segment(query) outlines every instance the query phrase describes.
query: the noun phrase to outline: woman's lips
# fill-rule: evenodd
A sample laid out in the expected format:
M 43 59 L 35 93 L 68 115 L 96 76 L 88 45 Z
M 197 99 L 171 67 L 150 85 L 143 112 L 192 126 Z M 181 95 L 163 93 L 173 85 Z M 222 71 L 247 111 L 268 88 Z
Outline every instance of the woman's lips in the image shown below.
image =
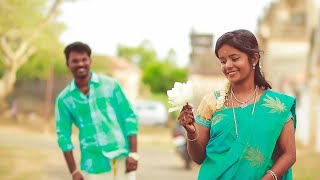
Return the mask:
M 231 71 L 226 73 L 229 75 L 232 75 L 236 73 L 238 71 Z

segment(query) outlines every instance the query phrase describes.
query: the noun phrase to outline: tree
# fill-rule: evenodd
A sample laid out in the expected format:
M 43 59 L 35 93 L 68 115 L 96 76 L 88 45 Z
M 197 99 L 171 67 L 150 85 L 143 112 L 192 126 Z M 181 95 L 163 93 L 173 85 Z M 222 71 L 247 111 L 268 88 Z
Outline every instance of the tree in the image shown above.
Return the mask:
M 154 93 L 158 93 L 165 94 L 168 90 L 172 88 L 174 83 L 177 82 L 185 82 L 187 79 L 187 72 L 186 68 L 179 68 L 175 66 L 170 66 L 168 63 L 164 62 L 155 62 L 147 67 L 145 71 L 143 73 L 142 80 L 145 84 L 149 85 L 152 92 Z
M 173 84 L 178 81 L 182 82 L 186 81 L 187 77 L 187 68 L 179 68 L 176 63 L 176 52 L 172 49 L 169 50 L 165 58 L 163 59 L 158 58 L 156 52 L 152 46 L 150 42 L 145 40 L 137 47 L 130 47 L 123 45 L 118 46 L 118 50 L 117 52 L 118 56 L 123 57 L 127 59 L 131 62 L 139 66 L 143 70 L 142 77 L 142 82 L 148 86 L 149 86 L 152 93 L 161 94 L 166 94 L 166 91 L 172 88 Z
M 152 64 L 146 68 L 143 74 L 142 81 L 150 86 L 150 88 L 153 93 L 166 94 L 166 91 L 172 88 L 174 83 L 177 82 L 185 82 L 187 79 L 187 68 L 182 68 L 177 66 L 177 62 L 176 55 L 175 51 L 173 49 L 169 49 L 168 53 L 164 59 Z M 158 70 L 158 73 L 154 73 L 157 72 Z
M 149 41 L 146 40 L 136 47 L 131 47 L 124 45 L 119 45 L 117 49 L 117 56 L 122 57 L 129 60 L 132 63 L 143 69 L 147 67 L 150 64 L 158 60 L 156 52 Z
M 13 89 L 17 77 L 16 76 L 17 72 L 21 66 L 27 62 L 30 58 L 40 47 L 35 46 L 35 42 L 40 41 L 39 38 L 52 33 L 60 33 L 57 30 L 57 25 L 54 21 L 58 13 L 58 8 L 63 0 L 54 0 L 51 6 L 47 7 L 47 0 L 30 0 L 26 1 L 14 0 L 0 0 L 0 53 L 0 60 L 3 64 L 4 67 L 2 76 L 0 80 L 0 103 L 8 95 L 10 94 Z M 46 42 L 46 46 L 51 43 Z

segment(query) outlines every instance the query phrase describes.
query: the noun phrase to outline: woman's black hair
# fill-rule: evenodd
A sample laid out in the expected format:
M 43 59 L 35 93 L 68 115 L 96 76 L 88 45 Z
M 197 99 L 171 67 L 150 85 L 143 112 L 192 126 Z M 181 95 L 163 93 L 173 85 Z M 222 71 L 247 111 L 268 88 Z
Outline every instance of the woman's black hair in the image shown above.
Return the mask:
M 256 38 L 253 33 L 247 30 L 241 29 L 233 31 L 229 32 L 228 32 L 224 34 L 217 40 L 215 48 L 215 54 L 218 58 L 218 50 L 224 45 L 228 45 L 248 55 L 249 62 L 251 65 L 254 58 L 255 54 L 257 54 L 259 59 L 258 59 L 260 62 L 260 54 L 261 52 L 259 48 L 258 42 Z M 272 89 L 271 85 L 267 82 L 265 78 L 260 69 L 259 65 L 255 66 L 254 80 L 256 84 L 260 87 L 264 87 L 266 89 Z

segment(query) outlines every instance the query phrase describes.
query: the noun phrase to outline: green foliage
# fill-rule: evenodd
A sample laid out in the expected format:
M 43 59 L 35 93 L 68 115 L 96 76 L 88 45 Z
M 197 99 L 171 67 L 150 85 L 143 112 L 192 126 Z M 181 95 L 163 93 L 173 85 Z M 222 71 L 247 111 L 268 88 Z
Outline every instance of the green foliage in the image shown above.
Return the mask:
M 144 72 L 143 74 L 142 81 L 150 86 L 151 91 L 154 93 L 166 93 L 166 91 L 172 88 L 174 83 L 175 82 L 179 81 L 180 82 L 185 82 L 187 78 L 187 70 L 184 68 L 179 68 L 175 66 L 170 66 L 170 64 L 161 62 L 155 62 L 147 67 Z
M 33 56 L 31 56 L 27 63 L 26 63 L 18 70 L 17 75 L 17 79 L 21 80 L 24 79 L 45 79 L 47 78 L 49 74 L 49 70 L 50 66 L 53 66 L 55 76 L 56 75 L 62 75 L 67 74 L 68 70 L 65 66 L 65 60 L 61 52 L 53 52 L 47 49 L 40 48 L 37 51 Z
M 46 12 L 47 8 L 46 4 L 47 0 L 30 0 L 26 1 L 16 0 L 2 0 L 0 3 L 0 25 L 1 23 L 0 34 L 2 34 L 11 31 L 16 38 L 19 38 L 28 36 L 32 30 L 37 24 L 43 20 L 45 12 Z
M 144 41 L 137 47 L 130 47 L 122 45 L 118 46 L 118 56 L 123 57 L 127 59 L 131 62 L 137 64 L 141 68 L 143 72 L 142 79 L 143 83 L 149 86 L 152 93 L 155 94 L 166 94 L 166 91 L 172 88 L 173 84 L 178 81 L 182 82 L 186 81 L 187 77 L 187 68 L 179 68 L 176 63 L 176 52 L 172 49 L 169 50 L 167 56 L 163 59 L 158 58 L 156 53 L 149 41 Z
M 65 62 L 63 54 L 63 46 L 59 41 L 59 37 L 61 33 L 65 28 L 63 24 L 56 22 L 52 22 L 45 30 L 40 33 L 36 39 L 32 42 L 32 46 L 36 47 L 36 51 L 22 67 L 17 71 L 17 79 L 30 79 L 28 78 L 45 79 L 49 74 L 49 69 L 51 65 L 53 65 L 55 74 L 60 75 L 66 74 L 67 70 L 65 67 Z M 35 27 L 44 21 L 50 4 L 47 3 L 53 1 L 41 0 L 30 0 L 26 1 L 16 0 L 0 0 L 0 36 L 6 33 L 10 37 L 11 47 L 18 47 L 22 40 L 28 37 L 33 32 Z M 2 75 L 4 68 L 2 52 L 0 50 L 0 75 Z
M 147 67 L 150 64 L 157 61 L 158 60 L 156 52 L 149 41 L 143 41 L 139 46 L 135 47 L 131 47 L 123 45 L 119 45 L 117 49 L 117 56 L 127 59 L 134 64 L 143 69 Z

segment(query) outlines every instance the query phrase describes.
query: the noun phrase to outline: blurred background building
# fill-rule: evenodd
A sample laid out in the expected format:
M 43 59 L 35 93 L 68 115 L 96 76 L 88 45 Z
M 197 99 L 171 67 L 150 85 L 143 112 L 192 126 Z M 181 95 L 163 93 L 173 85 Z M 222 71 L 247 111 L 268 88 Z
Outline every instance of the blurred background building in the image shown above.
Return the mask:
M 215 56 L 214 52 L 213 41 L 213 35 L 211 34 L 198 33 L 193 30 L 190 35 L 191 45 L 191 50 L 189 68 L 189 72 L 188 79 L 192 81 L 194 90 L 194 100 L 193 104 L 196 110 L 203 96 L 213 91 L 213 90 L 217 90 L 221 88 L 225 84 L 226 80 L 220 69 L 220 63 L 219 59 Z
M 274 89 L 293 96 L 297 98 L 297 137 L 303 144 L 313 146 L 320 152 L 320 133 L 316 130 L 320 123 L 320 118 L 319 113 L 316 113 L 319 108 L 319 88 L 318 88 L 320 81 L 316 74 L 316 68 L 319 60 L 317 48 L 319 42 L 315 42 L 318 29 L 319 19 L 318 9 L 315 1 L 309 0 L 304 1 L 300 0 L 281 0 L 276 2 L 272 3 L 258 23 L 258 30 L 257 35 L 260 41 L 260 45 L 265 52 L 262 61 L 262 65 L 267 79 L 270 80 Z

